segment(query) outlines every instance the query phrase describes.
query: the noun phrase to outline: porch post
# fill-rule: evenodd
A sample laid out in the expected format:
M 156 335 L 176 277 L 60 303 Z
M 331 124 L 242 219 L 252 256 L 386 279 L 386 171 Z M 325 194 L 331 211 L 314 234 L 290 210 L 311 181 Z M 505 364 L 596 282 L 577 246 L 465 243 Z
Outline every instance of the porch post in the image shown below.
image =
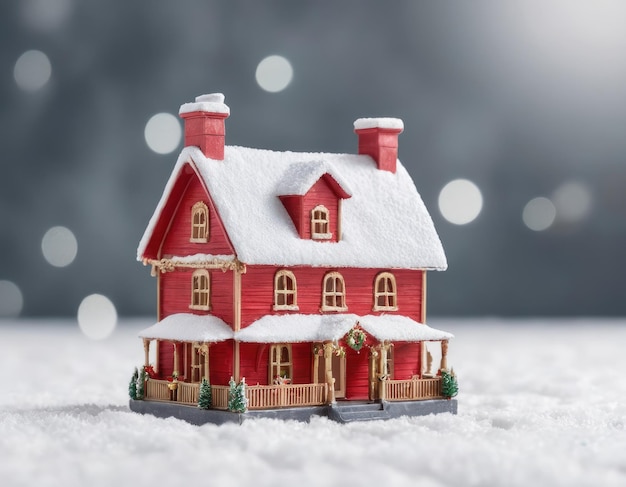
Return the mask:
M 210 382 L 209 367 L 209 345 L 208 343 L 204 343 L 201 347 L 202 354 L 204 355 L 204 362 L 205 360 L 204 369 L 204 377 L 208 380 L 206 381 Z
M 174 348 L 173 353 L 174 351 L 173 358 L 173 371 L 172 375 L 174 376 L 178 376 L 179 359 L 178 354 L 178 343 L 176 342 L 172 342 Z
M 150 339 L 146 338 L 143 338 L 144 356 L 144 366 L 147 367 L 149 366 L 149 357 Z
M 447 370 L 447 358 L 448 344 L 448 340 L 445 340 L 441 341 L 441 357 L 440 370 Z
M 328 386 L 328 393 L 327 402 L 330 404 L 336 404 L 335 396 L 334 385 L 335 380 L 332 375 L 332 359 L 333 347 L 332 342 L 325 342 L 324 345 L 325 371 L 325 379 Z

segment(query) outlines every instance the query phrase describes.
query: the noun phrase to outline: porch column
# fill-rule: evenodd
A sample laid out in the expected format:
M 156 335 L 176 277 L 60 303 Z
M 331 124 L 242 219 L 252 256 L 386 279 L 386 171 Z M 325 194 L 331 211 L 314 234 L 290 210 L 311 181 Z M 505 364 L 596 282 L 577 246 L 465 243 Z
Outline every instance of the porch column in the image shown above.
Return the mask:
M 326 382 L 328 386 L 328 395 L 327 402 L 330 404 L 335 404 L 336 402 L 335 398 L 334 385 L 335 380 L 332 375 L 332 362 L 333 346 L 332 342 L 326 342 L 324 345 L 325 371 L 325 376 Z
M 149 357 L 150 339 L 146 338 L 143 338 L 144 356 L 144 367 L 148 367 L 149 365 Z
M 209 383 L 210 381 L 209 368 L 209 344 L 205 343 L 200 347 L 200 349 L 204 357 L 204 377 Z
M 172 342 L 174 347 L 173 354 L 173 371 L 172 375 L 174 376 L 178 376 L 179 361 L 178 352 L 178 343 L 176 342 Z
M 444 340 L 442 341 L 441 342 L 441 358 L 440 369 L 443 370 L 447 370 L 447 358 L 448 344 L 448 340 Z

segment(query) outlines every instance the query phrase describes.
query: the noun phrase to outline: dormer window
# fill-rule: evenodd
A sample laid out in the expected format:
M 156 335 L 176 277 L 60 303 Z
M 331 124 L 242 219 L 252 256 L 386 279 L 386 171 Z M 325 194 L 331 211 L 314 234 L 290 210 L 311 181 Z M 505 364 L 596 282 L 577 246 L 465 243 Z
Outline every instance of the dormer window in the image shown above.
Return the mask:
M 324 205 L 317 205 L 311 212 L 311 238 L 317 240 L 324 240 L 331 239 L 332 235 L 330 232 L 330 226 L 329 211 Z
M 274 310 L 289 310 L 294 311 L 299 309 L 297 305 L 297 285 L 295 276 L 291 271 L 281 270 L 276 273 L 274 281 Z
M 206 204 L 202 202 L 198 202 L 193 205 L 191 213 L 191 233 L 190 242 L 197 243 L 206 243 L 209 237 L 208 214 L 208 208 Z
M 190 309 L 203 310 L 210 310 L 210 280 L 208 271 L 203 269 L 195 271 L 192 276 L 192 287 Z
M 374 302 L 373 311 L 395 311 L 398 309 L 397 304 L 397 298 L 396 283 L 394 275 L 388 272 L 382 272 L 376 276 L 374 287 Z
M 344 280 L 341 274 L 337 272 L 329 272 L 324 278 L 323 285 L 322 302 L 321 311 L 344 311 L 348 309 L 346 305 L 345 286 Z

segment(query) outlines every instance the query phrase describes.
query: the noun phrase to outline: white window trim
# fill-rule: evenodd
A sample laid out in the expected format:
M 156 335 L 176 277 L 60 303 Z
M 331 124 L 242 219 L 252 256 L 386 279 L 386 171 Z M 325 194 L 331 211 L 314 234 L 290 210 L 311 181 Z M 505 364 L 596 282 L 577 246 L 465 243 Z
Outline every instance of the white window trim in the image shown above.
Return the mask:
M 297 303 L 298 292 L 297 291 L 297 281 L 293 272 L 286 270 L 280 270 L 276 272 L 274 280 L 274 299 L 273 310 L 299 311 Z M 294 287 L 293 292 L 288 292 L 288 290 L 278 290 L 278 283 L 281 276 L 285 276 L 291 279 Z M 287 295 L 289 294 L 293 294 L 293 304 L 282 304 L 284 305 L 277 304 L 279 294 Z
M 209 214 L 207 205 L 203 202 L 199 201 L 194 204 L 191 211 L 191 226 L 190 243 L 207 243 L 209 239 Z M 204 214 L 204 225 L 198 224 L 197 226 L 195 223 L 195 218 L 197 214 Z M 197 227 L 199 229 L 204 227 L 204 237 L 194 237 L 194 232 Z
M 373 311 L 398 311 L 398 305 L 397 287 L 395 277 L 392 273 L 388 272 L 382 272 L 377 275 L 375 279 L 374 286 L 374 296 Z M 394 296 L 394 306 L 382 305 L 378 305 L 378 298 L 381 296 Z M 381 292 L 378 291 L 379 282 L 384 279 L 390 281 L 392 288 L 392 292 L 385 291 Z
M 314 231 L 315 229 L 316 223 L 322 223 L 326 225 L 327 229 L 330 229 L 330 212 L 324 205 L 319 205 L 311 210 L 310 218 L 311 224 L 311 238 L 315 240 L 327 240 L 332 239 L 332 232 L 318 233 Z M 325 219 L 314 219 L 315 212 L 321 212 L 325 215 Z
M 273 372 L 280 372 L 281 367 L 288 367 L 289 373 L 289 377 L 285 378 L 289 381 L 293 381 L 293 357 L 291 344 L 287 343 L 281 343 L 277 344 L 273 344 L 270 348 L 268 361 L 269 363 L 268 378 L 268 384 L 274 384 L 280 374 L 276 374 Z M 286 347 L 288 351 L 288 362 L 281 362 L 281 354 L 283 347 Z M 277 361 L 272 360 L 275 354 L 277 358 Z
M 193 272 L 191 282 L 191 302 L 189 306 L 190 309 L 201 310 L 207 311 L 211 309 L 210 305 L 211 301 L 211 286 L 210 275 L 208 271 L 204 269 L 200 269 Z M 202 276 L 206 277 L 207 281 L 207 286 L 206 291 L 200 288 L 196 291 L 195 284 L 195 279 Z M 206 292 L 207 296 L 207 305 L 198 304 L 194 304 L 194 299 L 197 292 L 199 296 Z
M 348 310 L 346 296 L 346 290 L 345 281 L 343 277 L 339 272 L 334 271 L 326 274 L 324 277 L 322 285 L 322 300 L 321 311 L 344 311 Z M 330 306 L 326 304 L 326 299 L 329 294 L 335 297 L 334 301 L 336 304 L 338 294 L 343 297 L 343 306 Z M 326 285 L 329 279 L 333 280 L 334 291 L 330 292 L 326 291 Z M 336 280 L 339 278 L 342 284 L 343 290 L 340 294 L 336 290 Z

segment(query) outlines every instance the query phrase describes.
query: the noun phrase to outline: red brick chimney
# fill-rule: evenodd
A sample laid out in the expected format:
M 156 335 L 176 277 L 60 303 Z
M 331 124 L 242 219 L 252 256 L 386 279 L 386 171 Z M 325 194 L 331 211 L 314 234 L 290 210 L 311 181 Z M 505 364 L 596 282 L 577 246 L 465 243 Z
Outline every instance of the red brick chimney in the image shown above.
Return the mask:
M 398 135 L 402 132 L 404 127 L 402 120 L 395 118 L 359 118 L 354 123 L 354 128 L 355 132 L 358 136 L 358 154 L 371 156 L 376 162 L 379 169 L 389 171 L 395 174 L 398 151 Z
M 195 102 L 183 104 L 180 108 L 179 114 L 184 120 L 184 146 L 196 146 L 200 148 L 206 157 L 217 160 L 224 160 L 225 130 L 225 119 L 229 116 L 230 110 L 228 106 L 224 104 L 224 95 L 220 93 L 213 93 L 196 97 Z

